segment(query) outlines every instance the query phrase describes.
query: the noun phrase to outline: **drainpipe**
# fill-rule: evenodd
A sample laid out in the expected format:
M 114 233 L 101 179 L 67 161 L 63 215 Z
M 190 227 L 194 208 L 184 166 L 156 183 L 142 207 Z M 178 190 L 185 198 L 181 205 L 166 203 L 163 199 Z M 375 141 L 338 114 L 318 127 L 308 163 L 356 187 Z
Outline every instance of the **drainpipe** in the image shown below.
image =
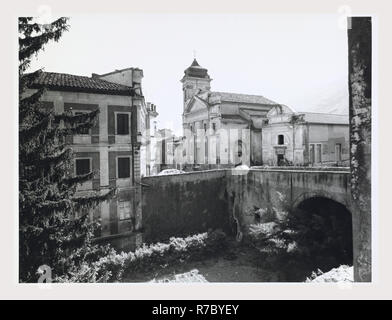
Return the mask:
M 307 123 L 306 125 L 307 131 L 306 129 L 307 133 L 306 131 L 307 137 L 307 143 L 306 147 L 308 151 L 307 153 L 308 159 L 308 167 L 311 163 L 310 154 L 310 140 L 309 127 L 309 123 Z
M 134 188 L 135 184 L 135 176 L 134 159 L 134 136 L 132 132 L 131 141 L 132 163 L 132 185 Z
M 292 141 L 293 155 L 292 153 L 293 158 L 291 159 L 293 159 L 292 163 L 293 161 L 293 165 L 295 165 L 295 121 L 293 121 L 293 134 Z
M 135 116 L 134 113 L 134 100 L 132 95 L 131 97 L 131 148 L 132 156 L 131 160 L 132 164 L 131 163 L 132 175 L 132 187 L 136 186 L 135 185 L 135 180 L 134 155 L 134 147 L 135 139 L 134 134 L 135 130 L 133 128 L 133 123 L 135 122 L 133 118 Z M 132 87 L 133 88 L 134 71 L 132 67 L 131 75 Z M 135 90 L 134 93 L 135 95 Z

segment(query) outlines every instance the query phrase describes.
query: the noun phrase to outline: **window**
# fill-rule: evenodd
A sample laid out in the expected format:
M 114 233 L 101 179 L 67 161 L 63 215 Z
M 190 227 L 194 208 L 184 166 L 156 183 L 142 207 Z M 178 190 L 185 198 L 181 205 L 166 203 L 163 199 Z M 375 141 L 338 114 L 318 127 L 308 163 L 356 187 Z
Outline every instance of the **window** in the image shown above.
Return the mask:
M 87 174 L 91 172 L 90 163 L 90 159 L 86 158 L 88 159 L 77 159 L 75 160 L 76 170 L 76 175 L 82 175 Z
M 284 155 L 282 154 L 278 154 L 277 157 L 277 162 L 278 166 L 284 166 Z
M 310 144 L 309 156 L 309 160 L 312 165 L 315 161 L 315 155 L 314 144 Z
M 284 135 L 278 135 L 278 145 L 283 145 L 284 143 Z
M 321 163 L 322 161 L 321 145 L 322 144 L 316 144 L 316 161 L 317 163 Z
M 212 123 L 212 128 L 213 132 L 216 132 L 216 123 Z
M 243 141 L 239 140 L 238 139 L 237 146 L 238 157 L 242 157 L 242 152 L 243 154 L 242 149 L 242 142 Z
M 118 211 L 119 219 L 121 220 L 130 219 L 131 217 L 131 205 L 130 201 L 120 201 L 122 202 L 118 202 Z
M 309 148 L 310 156 L 310 163 L 314 164 L 317 163 L 322 163 L 322 145 L 318 143 L 314 143 L 309 145 L 310 149 Z
M 79 134 L 82 135 L 88 135 L 89 133 L 89 128 L 83 128 L 79 130 Z M 75 112 L 75 115 L 81 115 L 87 113 L 85 112 Z
M 129 178 L 130 176 L 130 158 L 128 157 L 119 157 L 118 160 L 118 178 Z
M 203 124 L 204 128 L 204 132 L 208 131 L 207 130 L 207 124 L 205 123 Z
M 337 162 L 341 161 L 341 158 L 342 148 L 340 143 L 336 143 L 338 144 L 335 144 L 335 158 Z
M 125 135 L 129 134 L 129 114 L 127 113 L 117 113 L 117 134 L 120 135 Z

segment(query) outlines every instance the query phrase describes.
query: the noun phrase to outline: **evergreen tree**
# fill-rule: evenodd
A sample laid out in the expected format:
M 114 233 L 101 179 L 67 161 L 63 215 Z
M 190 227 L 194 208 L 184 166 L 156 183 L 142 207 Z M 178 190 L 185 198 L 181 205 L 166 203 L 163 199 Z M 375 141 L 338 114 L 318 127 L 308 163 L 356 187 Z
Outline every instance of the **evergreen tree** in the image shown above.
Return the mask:
M 58 279 L 66 279 L 87 263 L 91 263 L 107 252 L 108 247 L 103 248 L 91 243 L 98 223 L 90 221 L 88 212 L 100 202 L 108 199 L 114 195 L 115 189 L 105 193 L 97 192 L 82 196 L 76 193 L 76 186 L 92 178 L 93 172 L 79 176 L 72 176 L 72 150 L 66 143 L 66 136 L 79 133 L 94 126 L 99 110 L 80 115 L 74 115 L 67 113 L 58 114 L 39 101 L 46 89 L 33 90 L 29 89 L 43 70 L 27 73 L 32 58 L 50 41 L 58 41 L 62 34 L 68 30 L 68 18 L 60 18 L 49 24 L 44 25 L 36 23 L 32 17 L 19 18 L 19 276 L 21 282 L 36 282 L 39 277 L 38 268 L 42 265 L 48 265 L 52 270 L 52 275 Z

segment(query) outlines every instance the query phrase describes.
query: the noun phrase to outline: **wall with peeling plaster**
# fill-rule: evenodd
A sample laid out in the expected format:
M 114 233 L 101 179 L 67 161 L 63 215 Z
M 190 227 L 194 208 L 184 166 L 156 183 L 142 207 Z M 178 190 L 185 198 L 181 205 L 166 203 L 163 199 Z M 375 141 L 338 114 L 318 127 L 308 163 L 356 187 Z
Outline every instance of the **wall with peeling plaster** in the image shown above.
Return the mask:
M 165 240 L 173 236 L 185 236 L 219 228 L 228 233 L 232 233 L 232 227 L 228 213 L 228 197 L 226 191 L 226 170 L 212 170 L 208 171 L 192 172 L 183 174 L 146 177 L 142 179 L 143 186 L 142 195 L 142 207 L 143 241 L 148 243 Z
M 143 240 L 147 242 L 161 241 L 173 236 L 182 236 L 219 228 L 233 235 L 237 235 L 239 241 L 250 225 L 255 223 L 254 212 L 256 208 L 275 208 L 283 211 L 285 202 L 295 207 L 306 199 L 319 196 L 331 199 L 344 205 L 351 211 L 351 198 L 349 184 L 349 170 L 333 169 L 308 170 L 304 169 L 252 169 L 248 171 L 224 170 L 212 170 L 173 175 L 143 177 L 142 206 L 143 218 Z

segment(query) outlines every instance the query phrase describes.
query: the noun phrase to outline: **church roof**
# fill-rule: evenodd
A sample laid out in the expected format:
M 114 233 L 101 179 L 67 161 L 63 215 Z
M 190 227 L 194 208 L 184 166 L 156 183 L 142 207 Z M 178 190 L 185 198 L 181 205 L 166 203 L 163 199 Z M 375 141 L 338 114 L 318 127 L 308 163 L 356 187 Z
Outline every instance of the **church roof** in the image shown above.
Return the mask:
M 196 59 L 194 59 L 191 65 L 186 69 L 184 71 L 185 76 L 209 79 L 208 71 L 207 69 L 200 66 Z
M 284 105 L 279 105 L 281 106 L 276 106 L 272 108 L 267 114 L 267 118 L 274 118 L 275 116 L 279 116 L 284 115 L 289 116 L 293 115 L 302 116 L 303 120 L 309 123 L 318 124 L 342 124 L 344 125 L 349 124 L 349 116 L 347 115 L 326 113 L 308 112 L 300 112 L 296 111 L 291 107 Z M 278 120 L 279 122 L 282 121 L 288 121 L 286 120 Z
M 299 114 L 304 114 L 304 120 L 309 123 L 330 124 L 343 124 L 348 125 L 349 123 L 349 116 L 347 115 L 333 114 L 322 113 L 304 112 L 306 113 L 301 113 Z
M 193 63 L 192 61 L 191 67 L 200 67 L 200 66 L 195 58 L 194 57 Z
M 211 92 L 209 97 L 214 98 L 219 97 L 221 101 L 239 103 L 259 104 L 268 105 L 277 105 L 279 104 L 275 102 L 264 97 L 265 96 L 258 95 L 240 94 L 236 93 L 220 92 Z

